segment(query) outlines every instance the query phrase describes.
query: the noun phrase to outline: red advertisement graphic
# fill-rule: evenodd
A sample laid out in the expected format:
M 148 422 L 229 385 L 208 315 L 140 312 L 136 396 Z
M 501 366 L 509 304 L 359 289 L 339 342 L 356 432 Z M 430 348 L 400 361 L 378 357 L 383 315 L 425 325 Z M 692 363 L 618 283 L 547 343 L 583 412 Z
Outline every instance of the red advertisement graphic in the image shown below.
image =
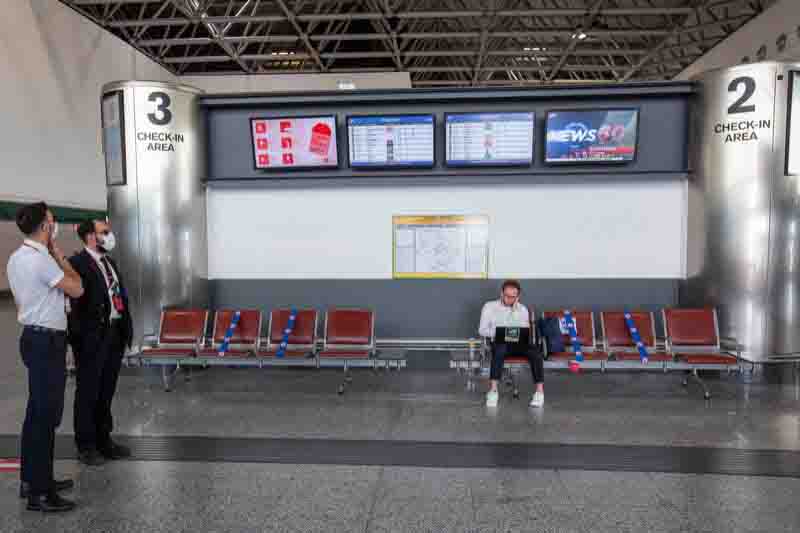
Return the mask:
M 296 168 L 336 167 L 338 163 L 337 153 L 336 124 L 336 116 L 260 119 L 253 119 L 251 123 L 255 169 L 266 169 L 291 167 Z
M 327 157 L 328 151 L 329 151 L 332 134 L 331 128 L 326 124 L 320 122 L 315 124 L 312 129 L 312 133 L 309 147 L 309 151 L 323 158 Z

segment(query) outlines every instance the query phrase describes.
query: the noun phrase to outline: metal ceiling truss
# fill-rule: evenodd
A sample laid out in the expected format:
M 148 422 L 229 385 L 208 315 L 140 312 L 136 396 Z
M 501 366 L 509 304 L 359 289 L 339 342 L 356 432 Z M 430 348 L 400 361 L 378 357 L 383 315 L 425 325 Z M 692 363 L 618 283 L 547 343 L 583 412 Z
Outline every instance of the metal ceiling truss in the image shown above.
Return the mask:
M 123 39 L 176 74 L 339 73 L 409 71 L 415 86 L 465 86 L 603 82 L 671 79 L 714 46 L 772 4 L 775 0 L 94 0 L 60 0 L 67 5 Z

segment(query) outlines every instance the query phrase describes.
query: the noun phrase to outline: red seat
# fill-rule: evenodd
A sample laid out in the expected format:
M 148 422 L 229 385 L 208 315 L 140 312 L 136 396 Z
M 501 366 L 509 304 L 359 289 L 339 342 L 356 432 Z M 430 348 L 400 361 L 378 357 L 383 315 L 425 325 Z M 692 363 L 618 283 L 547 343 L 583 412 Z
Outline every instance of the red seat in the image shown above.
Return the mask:
M 603 334 L 605 350 L 614 355 L 617 360 L 626 361 L 640 361 L 640 355 L 629 330 L 623 311 L 605 311 L 601 314 L 601 327 Z M 657 348 L 654 318 L 652 312 L 640 311 L 630 311 L 631 317 L 637 329 L 642 342 L 648 354 L 648 360 L 654 362 L 665 362 L 673 359 L 670 354 L 662 352 L 656 352 Z
M 314 353 L 316 349 L 318 312 L 313 309 L 302 309 L 297 311 L 294 326 L 289 336 L 286 350 L 283 355 L 288 358 L 305 358 Z M 273 310 L 270 314 L 269 333 L 267 339 L 267 346 L 257 354 L 262 357 L 276 357 L 283 339 L 284 331 L 288 324 L 292 309 L 282 308 Z
M 676 309 L 663 309 L 663 314 L 667 338 L 667 343 L 671 353 L 677 357 L 679 361 L 689 365 L 734 366 L 738 364 L 737 358 L 721 351 L 716 308 Z
M 592 351 L 584 351 L 583 356 L 584 360 L 595 361 L 604 361 L 608 359 L 608 354 L 601 351 L 594 350 Z M 576 357 L 574 352 L 570 351 L 571 352 L 556 352 L 548 355 L 548 359 L 565 360 L 572 360 Z
M 597 351 L 597 346 L 595 328 L 593 315 L 591 311 L 582 311 L 570 310 L 572 314 L 573 319 L 576 329 L 578 341 L 580 342 L 584 360 L 603 360 L 607 359 L 607 354 L 602 352 Z M 574 359 L 575 355 L 572 346 L 572 342 L 569 334 L 562 334 L 562 338 L 566 351 L 557 353 L 548 353 L 548 358 L 557 359 Z M 559 311 L 543 311 L 543 318 L 555 318 L 562 319 L 565 313 L 560 309 Z
M 691 365 L 720 365 L 725 366 L 738 364 L 738 360 L 733 356 L 725 354 L 682 354 L 680 353 L 675 355 L 679 360 Z
M 141 355 L 145 357 L 172 357 L 179 358 L 195 356 L 204 338 L 209 314 L 207 310 L 199 309 L 171 309 L 162 311 L 158 337 L 155 345 L 143 347 Z
M 710 308 L 688 309 L 671 309 L 663 309 L 663 314 L 667 338 L 671 344 L 681 346 L 718 346 L 719 342 L 716 313 L 716 309 Z
M 514 365 L 529 364 L 528 358 L 524 356 L 508 356 L 504 358 L 504 365 Z
M 146 357 L 172 357 L 176 358 L 193 357 L 196 355 L 196 348 L 182 348 L 174 347 L 170 348 L 146 347 L 142 350 L 142 355 Z
M 654 352 L 648 351 L 648 361 L 653 362 L 668 362 L 673 360 L 673 356 L 671 354 L 663 352 Z M 617 360 L 626 361 L 640 361 L 640 354 L 637 352 L 614 352 L 614 355 Z
M 257 349 L 260 335 L 262 320 L 262 313 L 258 310 L 241 310 L 239 321 L 229 342 L 229 349 L 225 352 L 224 357 L 247 357 L 253 354 Z M 235 310 L 221 310 L 216 312 L 212 337 L 211 346 L 205 347 L 197 354 L 204 357 L 210 357 L 219 356 L 219 347 L 223 342 L 228 329 L 231 324 Z
M 318 357 L 333 359 L 368 359 L 374 350 L 374 314 L 371 310 L 361 309 L 332 309 L 327 312 L 325 329 L 324 348 Z

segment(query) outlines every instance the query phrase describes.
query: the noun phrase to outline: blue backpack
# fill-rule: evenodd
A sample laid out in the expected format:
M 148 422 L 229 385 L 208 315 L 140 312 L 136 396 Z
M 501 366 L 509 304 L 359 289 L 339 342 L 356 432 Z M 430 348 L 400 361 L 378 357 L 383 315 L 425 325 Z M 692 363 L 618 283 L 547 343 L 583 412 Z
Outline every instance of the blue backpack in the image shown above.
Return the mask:
M 557 353 L 565 351 L 565 347 L 558 319 L 557 317 L 551 317 L 547 318 L 541 318 L 536 321 L 539 337 L 543 339 L 546 344 L 548 354 Z

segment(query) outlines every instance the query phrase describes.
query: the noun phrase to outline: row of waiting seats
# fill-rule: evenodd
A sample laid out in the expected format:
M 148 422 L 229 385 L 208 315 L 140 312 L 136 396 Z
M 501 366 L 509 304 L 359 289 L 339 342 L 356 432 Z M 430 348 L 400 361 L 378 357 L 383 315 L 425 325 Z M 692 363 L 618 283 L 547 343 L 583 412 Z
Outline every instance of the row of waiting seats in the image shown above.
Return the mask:
M 374 331 L 375 317 L 373 310 L 333 308 L 326 312 L 322 345 L 319 350 L 318 337 L 318 312 L 314 309 L 294 309 L 295 317 L 293 327 L 287 332 L 292 309 L 284 308 L 270 311 L 266 338 L 261 336 L 263 316 L 261 310 L 220 310 L 215 313 L 211 337 L 206 336 L 211 313 L 204 309 L 169 309 L 162 312 L 158 334 L 152 338 L 143 339 L 140 352 L 130 357 L 145 364 L 156 363 L 164 365 L 199 364 L 223 364 L 231 366 L 298 366 L 341 367 L 347 372 L 350 367 L 377 367 L 382 363 L 388 368 L 403 366 L 397 361 L 378 361 L 377 356 Z M 226 349 L 221 349 L 236 312 L 240 317 L 229 337 Z M 345 384 L 351 381 L 348 374 L 338 392 L 344 392 Z
M 698 375 L 699 370 L 719 370 L 732 371 L 739 368 L 738 358 L 722 350 L 716 308 L 687 309 L 670 308 L 661 310 L 665 335 L 657 337 L 654 312 L 640 311 L 628 312 L 639 335 L 641 342 L 647 353 L 647 363 L 643 365 L 637 344 L 627 323 L 625 311 L 603 311 L 599 313 L 601 338 L 597 334 L 594 313 L 590 311 L 570 310 L 583 356 L 582 368 L 607 369 L 651 369 L 686 371 L 703 387 L 705 397 L 710 398 L 710 392 Z M 566 351 L 548 354 L 545 343 L 545 353 L 548 368 L 567 367 L 576 357 L 569 334 L 561 334 Z M 506 368 L 513 372 L 529 363 L 525 357 L 508 357 L 505 363 Z M 544 311 L 541 318 L 564 319 L 565 311 Z M 516 397 L 518 390 L 512 378 Z

